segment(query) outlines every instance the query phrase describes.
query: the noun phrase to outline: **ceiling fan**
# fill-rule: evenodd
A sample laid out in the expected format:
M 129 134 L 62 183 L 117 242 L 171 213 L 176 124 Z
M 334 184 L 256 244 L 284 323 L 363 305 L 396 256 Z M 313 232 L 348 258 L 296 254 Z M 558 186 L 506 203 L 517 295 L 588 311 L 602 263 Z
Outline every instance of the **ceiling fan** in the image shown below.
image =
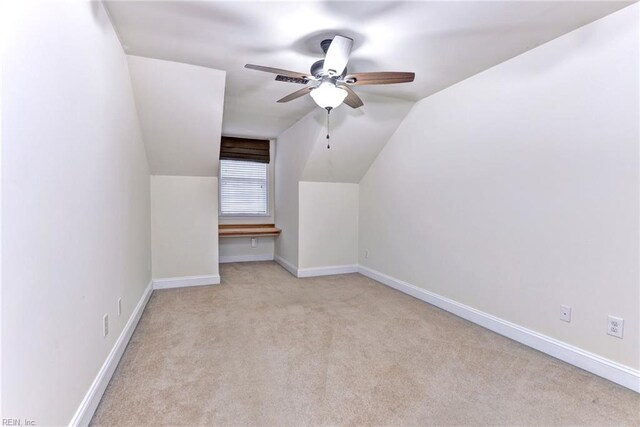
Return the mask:
M 348 62 L 354 39 L 337 34 L 332 40 L 328 39 L 321 42 L 321 47 L 325 54 L 325 58 L 316 62 L 311 66 L 310 73 L 304 73 L 246 63 L 245 68 L 277 74 L 276 80 L 286 82 L 307 85 L 310 81 L 319 82 L 318 85 L 305 87 L 286 96 L 276 102 L 282 103 L 287 102 L 309 94 L 319 106 L 329 111 L 344 103 L 355 109 L 361 107 L 363 103 L 359 96 L 352 90 L 351 86 L 390 84 L 412 82 L 415 76 L 414 72 L 378 72 L 348 73 L 346 66 Z

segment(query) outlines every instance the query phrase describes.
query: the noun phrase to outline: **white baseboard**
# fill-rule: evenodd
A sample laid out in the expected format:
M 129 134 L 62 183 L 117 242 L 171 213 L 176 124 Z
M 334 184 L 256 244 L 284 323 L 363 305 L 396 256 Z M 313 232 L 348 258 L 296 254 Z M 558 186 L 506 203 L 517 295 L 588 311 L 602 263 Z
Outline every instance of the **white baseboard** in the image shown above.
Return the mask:
M 354 273 L 358 272 L 358 265 L 341 265 L 337 266 L 318 267 L 297 269 L 297 277 L 302 278 L 322 276 L 342 274 Z
M 219 263 L 228 263 L 241 262 L 264 261 L 270 261 L 274 260 L 274 256 L 271 252 L 266 254 L 251 254 L 247 255 L 225 256 L 219 256 Z
M 350 265 L 328 266 L 325 267 L 299 268 L 283 258 L 275 254 L 274 260 L 293 275 L 299 278 L 303 278 L 342 274 L 354 273 L 358 272 L 358 264 Z
M 530 347 L 635 391 L 640 393 L 640 371 L 628 367 L 560 341 L 499 318 L 410 284 L 364 266 L 360 265 L 357 270 L 365 276 L 458 316 Z
M 85 426 L 89 425 L 90 421 L 117 366 L 134 331 L 144 310 L 153 290 L 152 281 L 148 285 L 117 340 L 102 366 L 69 424 L 69 426 Z
M 297 277 L 298 268 L 294 265 L 283 258 L 275 254 L 274 258 L 275 262 L 276 262 L 288 271 L 293 275 Z
M 195 276 L 179 277 L 169 278 L 153 279 L 153 289 L 163 289 L 187 287 L 220 284 L 220 275 L 204 275 L 202 276 Z

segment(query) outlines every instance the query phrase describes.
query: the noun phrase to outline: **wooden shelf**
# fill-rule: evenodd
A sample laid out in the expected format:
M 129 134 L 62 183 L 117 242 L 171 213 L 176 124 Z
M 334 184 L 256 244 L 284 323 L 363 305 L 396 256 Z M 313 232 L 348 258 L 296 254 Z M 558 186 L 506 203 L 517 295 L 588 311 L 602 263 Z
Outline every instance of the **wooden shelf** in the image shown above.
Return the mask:
M 245 236 L 250 237 L 271 236 L 276 237 L 281 234 L 281 229 L 275 227 L 275 224 L 221 224 L 219 227 L 219 237 L 241 237 Z

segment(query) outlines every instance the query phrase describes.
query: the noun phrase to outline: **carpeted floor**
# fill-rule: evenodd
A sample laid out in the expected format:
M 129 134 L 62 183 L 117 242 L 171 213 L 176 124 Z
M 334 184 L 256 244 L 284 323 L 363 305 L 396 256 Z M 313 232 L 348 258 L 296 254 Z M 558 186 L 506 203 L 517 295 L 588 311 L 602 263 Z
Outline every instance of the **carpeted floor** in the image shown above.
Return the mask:
M 218 425 L 241 426 L 366 425 L 640 425 L 640 395 L 505 338 L 357 274 L 297 279 L 273 262 L 221 264 L 222 285 L 155 291 L 95 414 L 92 424 L 117 425 Z

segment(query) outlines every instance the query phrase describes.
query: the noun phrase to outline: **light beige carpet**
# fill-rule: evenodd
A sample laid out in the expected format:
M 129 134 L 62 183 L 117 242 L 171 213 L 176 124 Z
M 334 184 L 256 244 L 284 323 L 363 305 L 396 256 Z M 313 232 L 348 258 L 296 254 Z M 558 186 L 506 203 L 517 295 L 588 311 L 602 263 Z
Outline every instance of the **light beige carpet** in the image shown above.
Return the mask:
M 215 425 L 244 426 L 365 425 L 640 425 L 640 395 L 493 333 L 357 274 L 297 279 L 273 262 L 221 265 L 222 285 L 155 291 L 91 423 L 118 425 Z

